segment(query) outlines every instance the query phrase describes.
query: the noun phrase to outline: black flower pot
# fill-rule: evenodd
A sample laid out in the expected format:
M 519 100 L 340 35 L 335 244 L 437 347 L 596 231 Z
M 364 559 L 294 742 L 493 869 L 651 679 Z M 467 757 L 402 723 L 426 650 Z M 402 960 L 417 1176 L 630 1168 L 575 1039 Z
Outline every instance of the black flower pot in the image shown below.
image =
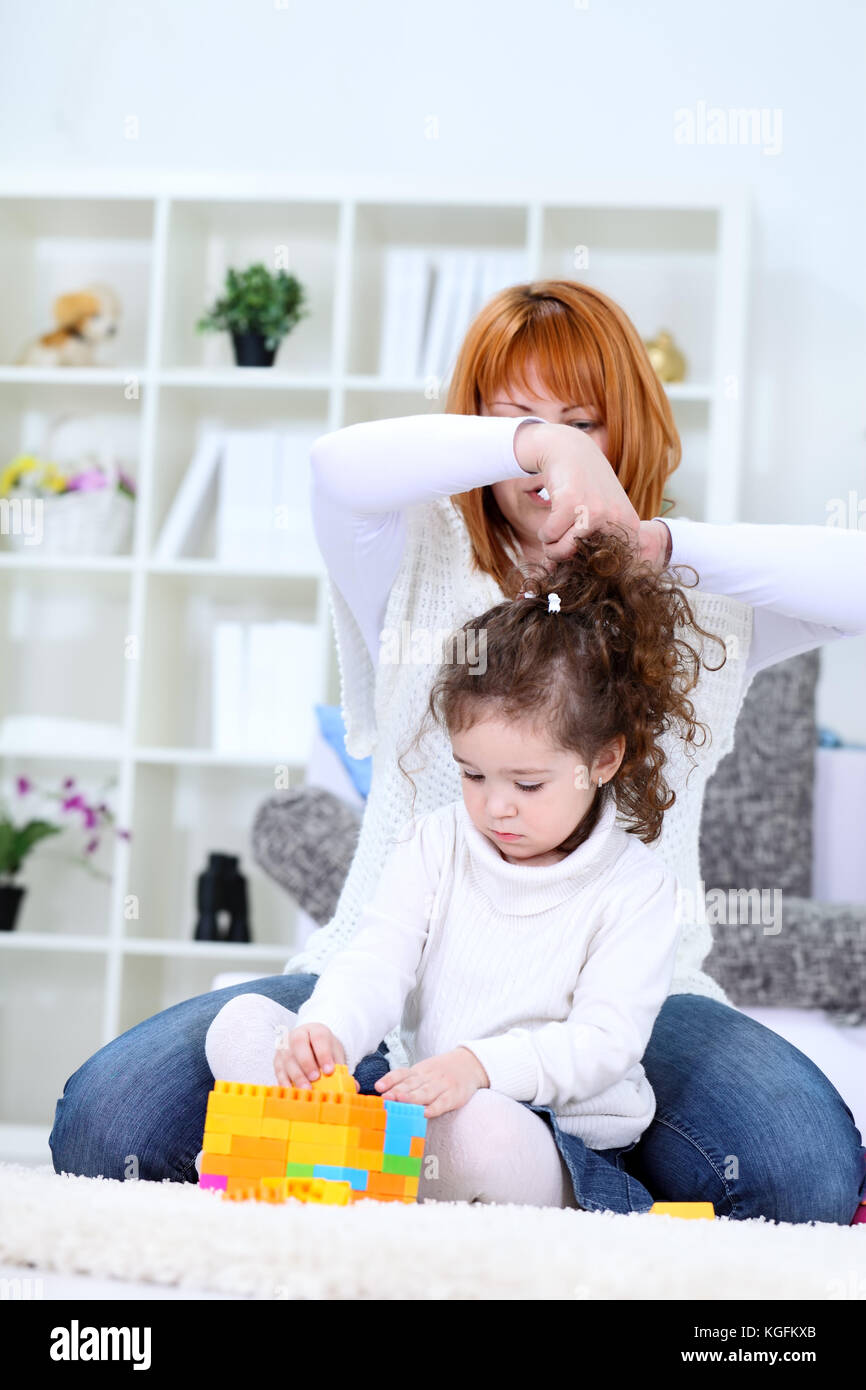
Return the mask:
M 253 330 L 248 330 L 243 332 L 232 331 L 231 335 L 233 340 L 236 364 L 240 366 L 259 367 L 272 367 L 276 354 L 276 349 L 268 349 L 265 345 L 265 335 Z
M 20 906 L 26 891 L 25 887 L 12 884 L 0 884 L 0 930 L 10 931 L 14 928 Z

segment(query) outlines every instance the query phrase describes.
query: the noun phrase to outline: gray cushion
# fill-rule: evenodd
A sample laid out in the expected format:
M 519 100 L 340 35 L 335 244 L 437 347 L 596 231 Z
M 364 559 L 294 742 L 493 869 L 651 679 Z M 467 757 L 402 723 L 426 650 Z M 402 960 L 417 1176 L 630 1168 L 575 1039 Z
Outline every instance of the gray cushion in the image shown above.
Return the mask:
M 358 840 L 361 818 L 359 811 L 328 790 L 309 785 L 268 797 L 257 810 L 251 833 L 251 854 L 256 863 L 282 886 L 308 915 L 321 926 L 333 916 Z
M 838 1023 L 859 1024 L 866 1022 L 866 906 L 859 904 L 826 904 L 785 894 L 781 900 L 767 896 L 766 906 L 776 905 L 779 911 L 764 913 L 764 921 L 724 921 L 724 915 L 745 917 L 746 913 L 717 913 L 721 920 L 711 923 L 715 943 L 702 968 L 726 990 L 733 1003 L 743 1006 L 789 1006 L 826 1009 Z
M 722 760 L 706 786 L 700 834 L 701 872 L 705 888 L 761 888 L 808 898 L 812 891 L 812 828 L 815 748 L 816 744 L 815 689 L 821 662 L 818 648 L 758 672 L 747 692 L 735 728 L 733 749 Z

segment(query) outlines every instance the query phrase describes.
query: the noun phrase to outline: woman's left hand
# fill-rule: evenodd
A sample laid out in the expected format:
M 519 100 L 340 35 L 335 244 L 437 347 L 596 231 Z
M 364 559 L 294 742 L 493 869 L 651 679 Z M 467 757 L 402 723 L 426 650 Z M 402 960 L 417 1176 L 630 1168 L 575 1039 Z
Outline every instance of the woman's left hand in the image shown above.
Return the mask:
M 375 1083 L 376 1089 L 385 1099 L 425 1106 L 425 1118 L 431 1118 L 463 1106 L 479 1088 L 489 1087 L 489 1078 L 478 1058 L 467 1048 L 459 1047 L 449 1052 L 425 1059 L 408 1068 L 395 1068 Z
M 638 545 L 641 558 L 649 561 L 657 571 L 665 568 L 667 561 L 668 548 L 671 542 L 671 534 L 664 521 L 656 519 L 646 521 L 640 521 L 638 531 Z

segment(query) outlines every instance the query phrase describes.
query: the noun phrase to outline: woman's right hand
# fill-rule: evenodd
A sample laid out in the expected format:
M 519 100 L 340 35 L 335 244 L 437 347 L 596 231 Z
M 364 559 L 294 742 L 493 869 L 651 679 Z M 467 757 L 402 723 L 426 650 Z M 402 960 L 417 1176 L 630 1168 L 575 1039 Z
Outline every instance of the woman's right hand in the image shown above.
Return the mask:
M 341 1043 L 326 1025 L 314 1022 L 299 1025 L 293 1029 L 283 1031 L 277 1041 L 274 1056 L 274 1071 L 279 1085 L 306 1089 L 322 1074 L 330 1075 L 336 1064 L 346 1065 L 345 1053 Z M 355 1079 L 356 1090 L 360 1085 Z
M 551 506 L 537 533 L 548 559 L 571 558 L 575 552 L 575 541 L 596 529 L 608 529 L 613 525 L 623 525 L 630 534 L 635 548 L 641 549 L 640 519 L 608 460 L 594 441 L 584 432 L 571 425 L 560 425 L 547 422 L 525 421 L 516 429 L 513 443 L 515 458 L 527 473 L 537 472 L 549 495 Z

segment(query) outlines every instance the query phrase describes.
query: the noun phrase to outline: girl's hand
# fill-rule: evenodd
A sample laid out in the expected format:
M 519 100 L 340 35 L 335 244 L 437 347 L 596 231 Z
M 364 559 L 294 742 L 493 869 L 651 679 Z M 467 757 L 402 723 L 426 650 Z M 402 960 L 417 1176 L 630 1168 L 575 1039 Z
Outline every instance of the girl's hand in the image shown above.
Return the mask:
M 292 1030 L 283 1029 L 279 1031 L 274 1054 L 274 1070 L 278 1085 L 306 1089 L 322 1074 L 331 1075 L 336 1064 L 346 1065 L 345 1052 L 340 1042 L 326 1025 L 318 1023 L 301 1024 Z M 355 1079 L 355 1088 L 359 1090 L 359 1083 Z
M 641 549 L 640 519 L 609 462 L 596 443 L 584 431 L 576 431 L 573 426 L 539 422 L 524 422 L 514 435 L 514 453 L 519 464 L 529 473 L 538 472 L 552 504 L 537 533 L 538 540 L 543 544 L 546 557 L 553 561 L 574 556 L 576 540 L 598 528 L 607 529 L 614 524 L 624 526 L 631 536 L 635 549 Z
M 431 1118 L 464 1105 L 479 1088 L 489 1087 L 489 1078 L 478 1058 L 467 1048 L 459 1047 L 451 1051 L 422 1061 L 409 1068 L 398 1068 L 391 1071 L 374 1084 L 384 1099 L 423 1105 L 425 1118 Z

